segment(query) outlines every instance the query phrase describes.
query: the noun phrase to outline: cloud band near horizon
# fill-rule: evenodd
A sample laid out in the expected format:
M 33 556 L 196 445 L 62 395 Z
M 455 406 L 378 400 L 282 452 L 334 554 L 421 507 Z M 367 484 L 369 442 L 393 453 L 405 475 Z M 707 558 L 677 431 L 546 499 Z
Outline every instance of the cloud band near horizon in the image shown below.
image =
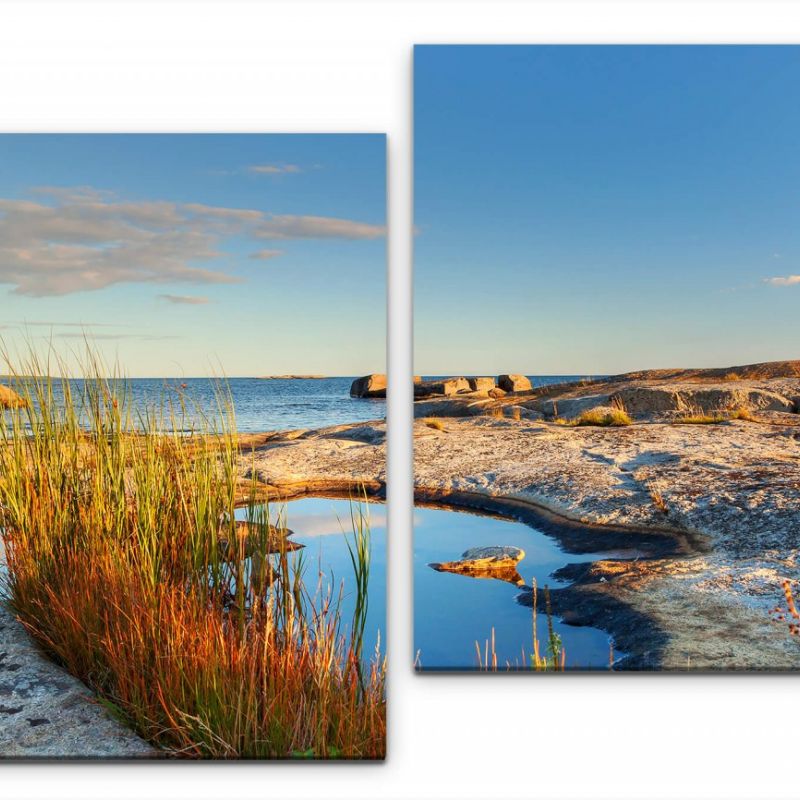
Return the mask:
M 31 296 L 55 296 L 102 289 L 118 283 L 151 283 L 228 284 L 241 282 L 241 278 L 224 269 L 225 252 L 221 248 L 224 241 L 237 236 L 257 241 L 314 239 L 373 240 L 386 235 L 386 227 L 356 220 L 324 216 L 272 214 L 259 210 L 157 200 L 124 201 L 104 189 L 85 187 L 39 187 L 31 192 L 51 198 L 49 203 L 16 198 L 0 198 L 0 283 L 12 284 L 12 293 Z M 276 257 L 282 251 L 258 249 L 250 256 L 258 261 Z

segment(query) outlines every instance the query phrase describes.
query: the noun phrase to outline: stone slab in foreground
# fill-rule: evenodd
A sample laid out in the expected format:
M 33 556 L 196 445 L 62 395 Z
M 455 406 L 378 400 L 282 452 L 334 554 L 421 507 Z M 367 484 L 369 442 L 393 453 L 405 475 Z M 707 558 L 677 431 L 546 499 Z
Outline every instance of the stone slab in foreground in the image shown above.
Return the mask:
M 39 649 L 5 601 L 0 600 L 0 758 L 145 758 L 158 756 L 159 752 L 110 715 L 83 683 L 47 658 Z

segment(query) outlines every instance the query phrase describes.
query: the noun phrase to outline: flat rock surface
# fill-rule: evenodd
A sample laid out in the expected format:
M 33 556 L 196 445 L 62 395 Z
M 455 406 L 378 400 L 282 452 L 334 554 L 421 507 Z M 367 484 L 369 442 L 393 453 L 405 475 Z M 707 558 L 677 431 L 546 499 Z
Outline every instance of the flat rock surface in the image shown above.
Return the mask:
M 112 717 L 85 685 L 46 657 L 25 630 L 5 601 L 0 598 L 0 758 L 137 758 L 158 756 L 158 752 L 124 725 Z M 0 578 L 5 568 L 0 549 Z
M 747 381 L 675 380 L 657 381 L 644 379 L 625 382 L 601 382 L 568 388 L 554 396 L 537 397 L 522 404 L 550 416 L 574 417 L 583 411 L 594 407 L 621 404 L 631 416 L 648 421 L 665 421 L 679 414 L 724 412 L 739 408 L 761 411 L 792 413 L 798 410 L 797 403 L 800 398 L 800 379 L 772 379 Z
M 670 669 L 800 668 L 800 645 L 784 626 L 771 622 L 768 610 L 782 601 L 781 580 L 800 578 L 797 562 L 800 525 L 800 426 L 737 421 L 721 425 L 638 424 L 624 428 L 565 428 L 549 423 L 478 418 L 447 420 L 447 432 L 436 439 L 426 434 L 415 436 L 415 484 L 445 498 L 451 491 L 506 498 L 537 504 L 579 522 L 635 529 L 666 528 L 702 535 L 707 552 L 692 557 L 644 562 L 636 567 L 623 561 L 586 590 L 615 596 L 667 634 L 654 666 Z M 666 509 L 665 514 L 652 499 L 657 493 Z
M 296 436 L 291 432 L 282 432 L 266 437 L 264 441 L 249 442 L 240 459 L 240 469 L 245 482 L 255 476 L 258 482 L 274 489 L 277 495 L 288 497 L 309 492 L 321 491 L 356 492 L 363 483 L 376 492 L 385 487 L 386 473 L 386 425 L 382 420 L 360 424 L 344 425 L 303 432 Z

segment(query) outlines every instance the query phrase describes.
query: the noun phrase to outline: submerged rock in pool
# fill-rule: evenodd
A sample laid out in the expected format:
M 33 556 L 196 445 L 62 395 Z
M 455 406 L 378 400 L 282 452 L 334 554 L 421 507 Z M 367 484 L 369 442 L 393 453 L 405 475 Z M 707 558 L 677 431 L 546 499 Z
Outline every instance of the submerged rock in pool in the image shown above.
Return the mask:
M 526 556 L 523 549 L 513 546 L 489 546 L 472 548 L 464 552 L 459 560 L 448 562 L 429 564 L 434 570 L 442 572 L 450 572 L 478 578 L 490 578 L 502 580 L 519 586 L 524 585 L 524 581 L 517 571 L 517 564 Z
M 227 530 L 221 530 L 219 536 L 219 544 L 221 557 L 226 560 L 234 560 L 241 557 L 241 553 L 246 558 L 251 557 L 262 550 L 260 539 L 261 535 L 256 525 L 254 531 L 251 531 L 251 526 L 247 521 L 237 520 L 235 529 L 237 542 L 233 543 L 229 541 Z M 290 528 L 279 528 L 270 524 L 268 536 L 266 538 L 266 554 L 292 551 L 303 548 L 302 544 L 294 542 L 287 538 L 295 533 Z

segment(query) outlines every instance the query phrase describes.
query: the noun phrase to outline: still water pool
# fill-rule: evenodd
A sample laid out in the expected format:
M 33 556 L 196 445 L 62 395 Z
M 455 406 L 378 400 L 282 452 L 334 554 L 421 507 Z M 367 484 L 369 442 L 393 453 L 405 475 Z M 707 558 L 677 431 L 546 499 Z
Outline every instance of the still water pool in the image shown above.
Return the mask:
M 304 498 L 270 506 L 270 519 L 275 524 L 280 514 L 283 523 L 294 532 L 291 540 L 304 546 L 303 550 L 289 553 L 290 560 L 301 552 L 305 565 L 304 577 L 306 586 L 313 596 L 319 583 L 325 593 L 330 586 L 335 597 L 343 586 L 341 605 L 343 627 L 350 633 L 355 604 L 355 586 L 347 539 L 353 542 L 350 500 L 317 498 Z M 379 637 L 382 656 L 386 654 L 386 507 L 378 503 L 361 503 L 362 507 L 370 520 L 371 558 L 368 591 L 368 608 L 364 636 L 364 659 L 369 660 L 372 656 Z M 237 509 L 237 519 L 247 519 L 247 508 Z
M 495 545 L 511 545 L 522 548 L 526 554 L 517 569 L 528 587 L 535 578 L 540 589 L 547 585 L 553 588 L 566 585 L 552 577 L 553 572 L 569 563 L 586 562 L 607 558 L 635 557 L 636 551 L 604 550 L 576 553 L 567 551 L 560 546 L 558 537 L 548 535 L 531 523 L 466 511 L 419 506 L 414 509 L 414 652 L 419 654 L 419 667 L 423 670 L 468 670 L 477 667 L 476 641 L 482 649 L 494 630 L 498 664 L 526 665 L 532 649 L 531 610 L 514 601 L 521 588 L 500 580 L 437 572 L 429 566 L 432 562 L 456 560 L 468 548 Z M 349 500 L 316 497 L 294 500 L 282 505 L 272 504 L 270 511 L 274 523 L 279 512 L 285 515 L 286 524 L 294 531 L 293 541 L 303 544 L 306 586 L 313 591 L 319 578 L 323 587 L 343 587 L 342 620 L 349 630 L 355 603 L 355 588 L 346 535 L 352 538 Z M 372 501 L 363 505 L 369 516 L 371 533 L 371 562 L 367 621 L 365 630 L 364 657 L 369 659 L 380 635 L 381 651 L 385 655 L 387 548 L 386 506 Z M 568 669 L 608 669 L 610 640 L 607 634 L 599 629 L 567 625 L 555 617 L 553 626 L 563 641 Z M 545 650 L 546 621 L 541 591 L 538 623 L 540 650 Z M 397 601 L 412 602 L 402 591 Z M 245 520 L 247 511 L 241 508 L 237 515 Z
M 521 589 L 509 582 L 436 571 L 430 567 L 431 563 L 457 560 L 468 548 L 498 545 L 511 545 L 524 549 L 525 556 L 518 565 L 518 572 L 528 587 L 536 579 L 539 590 L 538 636 L 541 654 L 545 651 L 547 632 L 542 589 L 545 585 L 554 588 L 566 585 L 552 577 L 553 572 L 569 563 L 585 562 L 610 557 L 626 557 L 623 553 L 586 552 L 578 554 L 564 552 L 556 539 L 523 522 L 467 512 L 417 506 L 415 511 L 414 562 L 414 639 L 419 668 L 423 670 L 461 670 L 477 668 L 476 641 L 482 653 L 494 630 L 498 667 L 528 665 L 532 647 L 532 611 L 514 601 Z M 554 631 L 561 637 L 566 656 L 566 669 L 608 669 L 610 641 L 607 633 L 594 628 L 567 625 L 555 618 Z

